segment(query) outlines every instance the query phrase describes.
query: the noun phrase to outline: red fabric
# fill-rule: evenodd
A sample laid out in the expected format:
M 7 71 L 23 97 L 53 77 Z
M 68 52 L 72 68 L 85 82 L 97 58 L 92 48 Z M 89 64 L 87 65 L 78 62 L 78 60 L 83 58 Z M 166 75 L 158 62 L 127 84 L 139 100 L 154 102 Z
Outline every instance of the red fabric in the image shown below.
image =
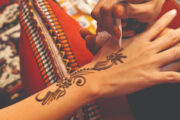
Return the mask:
M 9 4 L 10 6 L 10 0 L 0 0 L 0 15 Z
M 55 12 L 63 28 L 63 29 L 67 35 L 67 37 L 70 43 L 70 45 L 74 54 L 76 57 L 76 59 L 80 65 L 83 65 L 87 63 L 93 58 L 91 53 L 87 50 L 85 43 L 85 42 L 80 36 L 79 31 L 81 27 L 80 28 L 79 24 L 70 17 L 63 11 L 61 9 L 59 6 L 50 0 L 49 1 L 51 5 L 52 5 Z M 133 120 L 132 116 L 131 116 L 129 107 L 127 101 L 128 100 L 124 97 L 120 97 L 122 98 L 115 99 L 103 100 L 99 100 L 98 103 L 103 110 L 102 111 L 104 115 L 107 115 L 105 119 L 109 119 L 110 116 L 111 120 L 121 120 L 119 119 L 128 120 Z M 109 106 L 107 106 L 107 104 L 109 101 Z M 120 104 L 117 105 L 117 102 L 118 103 Z M 71 22 L 72 24 L 70 24 Z M 115 104 L 113 104 L 114 102 Z M 73 28 L 72 26 L 73 25 Z M 117 106 L 119 107 L 116 107 Z M 117 113 L 114 113 L 115 112 Z M 115 115 L 117 116 L 114 116 Z
M 167 12 L 168 11 L 174 9 L 177 9 L 177 11 L 177 15 L 173 21 L 173 22 L 168 26 L 172 28 L 176 28 L 180 27 L 180 10 L 179 8 L 178 10 L 177 7 L 174 3 L 169 0 L 170 1 L 167 1 L 164 5 L 161 13 L 160 16 Z M 180 6 L 178 7 L 180 8 Z
M 87 49 L 85 44 L 85 40 L 83 40 L 79 32 L 81 28 L 79 24 L 64 12 L 56 3 L 51 0 L 49 0 L 49 2 L 53 9 L 61 24 L 63 29 L 66 34 L 67 38 L 69 41 L 69 43 L 75 56 L 77 61 L 80 66 L 84 65 L 91 61 L 93 57 L 92 53 Z
M 86 48 L 85 42 L 81 37 L 79 31 L 81 29 L 80 25 L 69 16 L 55 3 L 51 0 L 49 0 L 49 2 L 55 12 L 55 13 L 60 21 L 61 24 L 66 35 L 73 52 L 78 63 L 81 66 L 86 64 L 92 60 L 93 56 L 90 51 Z M 32 52 L 31 47 L 30 47 L 26 36 L 23 30 L 21 30 L 21 38 L 19 44 L 20 48 L 21 68 L 21 72 L 24 85 L 25 88 L 28 95 L 30 95 L 44 88 L 45 88 L 44 84 L 42 79 L 36 62 Z
M 19 46 L 20 58 L 21 72 L 21 76 L 23 81 L 24 87 L 27 93 L 27 95 L 30 95 L 37 92 L 42 89 L 45 88 L 44 84 L 39 71 L 37 64 L 32 51 L 31 47 L 30 47 L 26 36 L 23 29 L 21 29 L 21 37 L 19 41 Z
M 10 0 L 0 0 L 0 7 L 7 5 L 10 3 Z

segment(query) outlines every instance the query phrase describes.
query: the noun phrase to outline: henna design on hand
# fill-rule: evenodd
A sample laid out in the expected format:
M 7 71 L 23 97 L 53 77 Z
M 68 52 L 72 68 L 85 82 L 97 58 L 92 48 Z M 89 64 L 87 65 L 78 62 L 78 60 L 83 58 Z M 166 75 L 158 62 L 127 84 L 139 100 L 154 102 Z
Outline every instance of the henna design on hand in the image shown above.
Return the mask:
M 123 55 L 122 50 L 124 49 L 120 49 L 115 53 L 113 53 L 108 56 L 107 56 L 105 61 L 100 61 L 95 64 L 94 67 L 90 68 L 83 68 L 72 73 L 68 76 L 64 77 L 63 79 L 58 81 L 56 84 L 56 85 L 58 88 L 54 91 L 48 91 L 44 97 L 40 98 L 39 96 L 40 94 L 37 95 L 35 99 L 37 100 L 35 101 L 41 102 L 42 105 L 45 105 L 50 103 L 55 100 L 59 100 L 58 99 L 66 94 L 66 89 L 75 84 L 75 85 L 80 87 L 81 86 L 85 85 L 86 81 L 86 79 L 85 75 L 92 73 L 94 73 L 96 71 L 100 71 L 105 70 L 110 68 L 114 65 L 117 65 L 117 62 L 124 63 L 122 59 L 126 58 L 127 57 Z

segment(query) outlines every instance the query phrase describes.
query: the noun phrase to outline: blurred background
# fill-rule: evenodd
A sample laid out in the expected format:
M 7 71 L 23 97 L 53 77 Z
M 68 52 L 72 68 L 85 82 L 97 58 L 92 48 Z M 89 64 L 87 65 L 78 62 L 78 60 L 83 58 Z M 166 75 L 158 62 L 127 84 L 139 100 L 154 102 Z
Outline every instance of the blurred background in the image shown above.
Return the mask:
M 18 0 L 0 0 L 0 106 L 1 108 L 7 105 L 11 104 L 20 100 L 24 98 L 24 94 L 20 74 L 19 56 L 18 49 L 18 42 L 20 35 L 19 14 L 19 7 Z

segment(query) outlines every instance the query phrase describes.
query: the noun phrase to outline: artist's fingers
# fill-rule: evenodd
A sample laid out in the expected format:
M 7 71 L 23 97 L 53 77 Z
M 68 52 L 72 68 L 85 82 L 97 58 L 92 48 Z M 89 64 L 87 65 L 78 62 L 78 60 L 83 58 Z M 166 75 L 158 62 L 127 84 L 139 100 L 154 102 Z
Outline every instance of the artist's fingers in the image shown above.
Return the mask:
M 96 45 L 96 35 L 88 35 L 88 37 L 87 35 L 85 39 L 86 41 L 86 45 L 89 50 L 94 54 L 95 54 L 94 49 Z
M 142 22 L 148 22 L 153 20 L 158 16 L 162 6 L 164 4 L 158 1 L 152 0 L 151 1 L 142 3 L 143 4 L 132 4 L 132 1 L 131 1 L 128 3 L 120 3 L 115 5 L 113 11 L 113 12 L 116 17 L 123 18 L 134 18 Z M 134 1 L 133 3 L 135 3 Z
M 154 47 L 154 50 L 157 52 L 163 51 L 164 50 L 170 47 L 171 47 L 176 44 L 180 41 L 180 29 L 176 29 L 178 30 L 171 30 L 167 33 L 164 35 L 160 37 L 154 41 L 152 43 Z
M 148 29 L 140 35 L 136 37 L 138 37 L 141 36 L 145 38 L 143 39 L 149 40 L 150 40 L 150 41 L 154 38 L 166 28 L 174 18 L 176 16 L 177 12 L 175 9 L 172 10 L 164 14 L 160 19 L 155 22 L 155 24 L 154 24 Z
M 114 3 L 106 1 L 108 2 L 105 4 L 103 4 L 105 5 L 100 8 L 100 12 L 102 23 L 103 28 L 109 32 L 109 33 L 113 33 L 114 31 L 113 30 L 114 22 L 112 14 L 112 9 L 114 5 Z
M 141 4 L 149 1 L 153 1 L 151 0 L 126 0 L 127 2 L 135 4 L 140 4 L 141 2 Z
M 83 27 L 80 31 L 81 36 L 84 40 L 86 37 L 86 36 L 91 35 L 93 35 L 88 29 L 84 28 Z
M 114 35 L 118 38 L 120 35 L 119 36 L 120 32 L 120 31 L 117 25 L 112 12 L 113 7 L 116 2 L 116 0 L 101 0 L 99 4 L 98 2 L 98 4 L 94 9 L 92 12 L 92 14 L 91 14 L 93 18 L 97 20 L 98 26 L 99 27 L 108 32 Z
M 80 30 L 80 33 L 83 38 L 84 39 L 86 43 L 86 47 L 94 54 L 95 54 L 97 50 L 95 50 L 94 51 L 95 47 L 97 49 L 96 40 L 96 35 L 92 34 L 88 29 L 84 29 L 84 28 Z
M 101 5 L 102 7 L 106 1 L 107 0 L 99 0 L 97 4 L 93 10 L 91 14 L 92 17 L 96 20 L 97 20 L 98 26 L 99 27 L 103 26 L 102 25 L 102 20 L 100 12 Z

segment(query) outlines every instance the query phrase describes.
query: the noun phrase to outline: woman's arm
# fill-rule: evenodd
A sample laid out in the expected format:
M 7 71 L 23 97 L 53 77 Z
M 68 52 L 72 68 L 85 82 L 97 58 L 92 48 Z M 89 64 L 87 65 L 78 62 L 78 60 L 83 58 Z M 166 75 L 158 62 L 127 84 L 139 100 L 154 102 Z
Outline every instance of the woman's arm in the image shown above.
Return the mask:
M 161 71 L 161 67 L 176 60 L 180 58 L 180 52 L 179 47 L 175 47 L 171 48 L 171 46 L 177 44 L 180 40 L 180 29 L 174 30 L 171 31 L 159 38 L 156 38 L 157 35 L 163 31 L 176 15 L 176 11 L 174 10 L 167 13 L 161 18 L 151 27 L 147 31 L 132 38 L 129 38 L 132 42 L 125 47 L 124 50 L 118 48 L 118 44 L 111 41 L 113 40 L 108 41 L 104 47 L 100 51 L 96 56 L 96 58 L 89 64 L 65 77 L 64 79 L 26 99 L 20 102 L 6 108 L 0 110 L 0 116 L 1 119 L 11 120 L 15 118 L 21 120 L 44 120 L 65 119 L 81 106 L 85 104 L 89 101 L 99 98 L 120 96 L 129 94 L 143 89 L 155 85 L 163 83 L 169 83 L 180 82 L 180 73 L 172 71 L 165 72 Z
M 6 108 L 0 110 L 0 119 L 5 120 L 10 120 L 14 119 L 23 120 L 57 120 L 55 119 L 61 120 L 66 118 L 70 115 L 81 106 L 92 100 L 96 97 L 92 90 L 94 88 L 90 87 L 88 80 L 89 81 L 92 79 L 97 79 L 97 77 L 95 73 L 91 74 L 83 75 L 85 78 L 81 80 L 80 76 L 78 80 L 74 82 L 76 83 L 72 83 L 73 81 L 67 82 L 69 81 L 65 80 L 63 81 L 68 83 L 67 84 L 63 83 L 59 82 L 54 84 L 47 88 L 31 96 L 20 102 Z M 61 83 L 62 87 L 58 85 Z M 75 76 L 73 77 L 78 77 L 78 76 L 73 75 Z M 70 85 L 71 82 L 72 85 Z

